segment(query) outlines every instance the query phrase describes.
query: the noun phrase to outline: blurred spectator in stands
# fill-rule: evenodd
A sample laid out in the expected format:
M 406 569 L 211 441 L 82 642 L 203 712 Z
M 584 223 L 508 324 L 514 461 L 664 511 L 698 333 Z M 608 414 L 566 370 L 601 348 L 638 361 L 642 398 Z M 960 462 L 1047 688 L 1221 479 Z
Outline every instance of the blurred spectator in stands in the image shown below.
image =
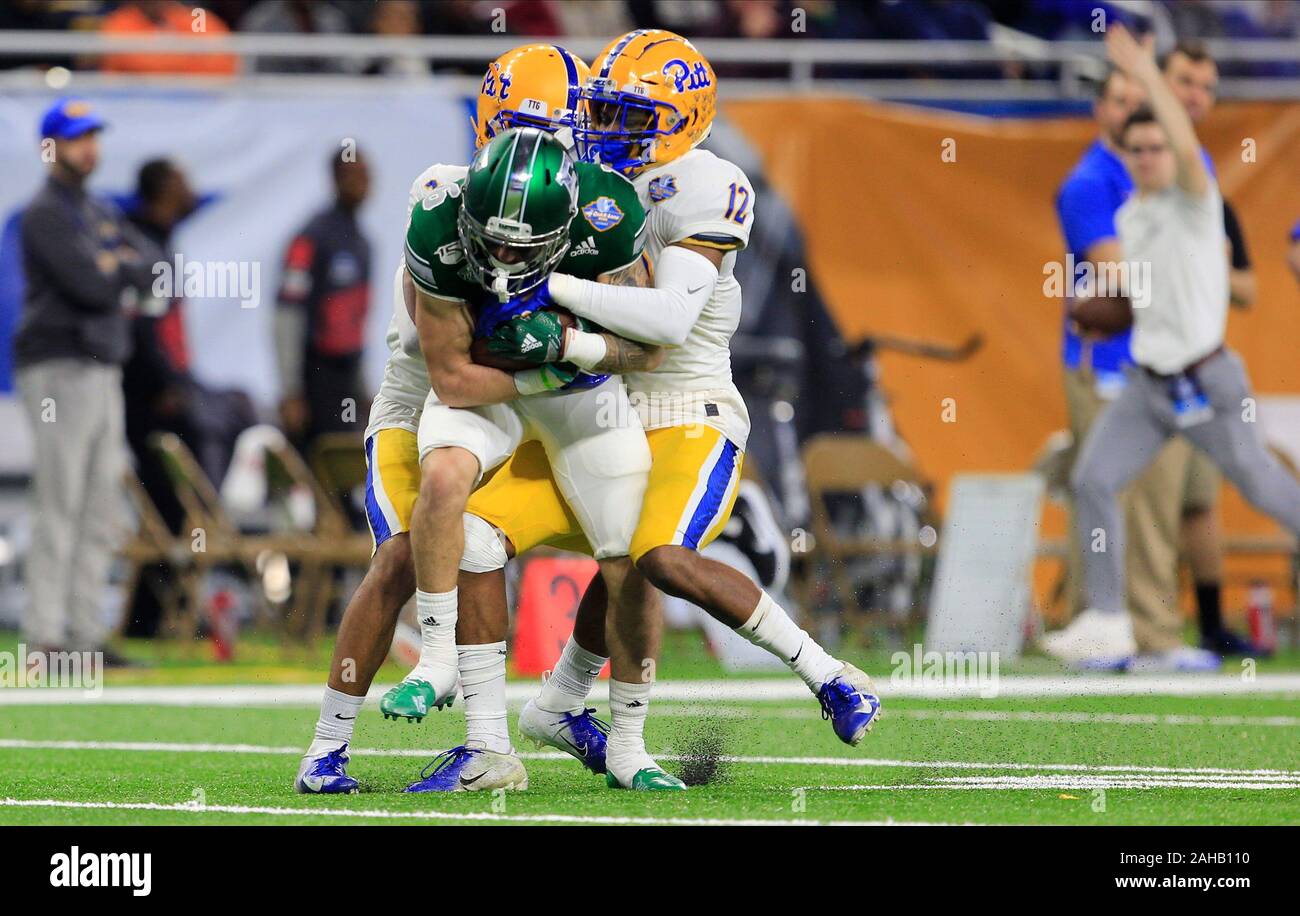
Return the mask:
M 331 155 L 330 164 L 335 190 L 335 203 L 312 218 L 289 244 L 277 305 L 274 330 L 282 393 L 280 411 L 283 429 L 301 450 L 306 451 L 317 436 L 327 432 L 358 431 L 368 412 L 360 375 L 366 320 L 369 309 L 370 248 L 356 217 L 370 190 L 367 160 L 356 149 Z
M 1180 2 L 1166 5 L 1170 20 L 1176 34 L 1181 38 L 1195 37 L 1200 38 L 1224 38 L 1227 33 L 1223 20 L 1214 6 L 1204 0 L 1180 0 Z
M 348 18 L 340 9 L 327 0 L 261 0 L 246 13 L 237 26 L 241 31 L 255 33 L 315 35 L 347 34 L 352 31 Z M 262 57 L 257 60 L 255 69 L 260 72 L 300 73 L 327 72 L 354 73 L 361 69 L 361 63 L 355 60 L 335 57 Z
M 922 4 L 893 0 L 884 0 L 874 13 L 884 32 L 883 37 L 916 40 L 986 40 L 988 35 L 989 13 L 983 6 L 971 0 L 938 0 Z
M 787 38 L 793 35 L 790 18 L 784 4 L 771 0 L 726 0 L 721 6 L 724 34 L 734 37 L 757 39 Z
M 558 4 L 550 0 L 506 0 L 506 2 L 482 4 L 489 13 L 488 24 L 493 26 L 498 9 L 502 10 L 507 33 L 512 35 L 544 37 L 562 37 L 564 33 L 557 9 Z
M 108 633 L 101 615 L 110 562 L 123 531 L 121 495 L 126 465 L 121 367 L 131 348 L 129 311 L 148 296 L 153 281 L 147 243 L 113 205 L 90 196 L 84 186 L 99 162 L 98 133 L 106 124 L 85 101 L 64 98 L 47 110 L 41 123 L 42 154 L 49 154 L 49 178 L 24 211 L 21 230 L 25 286 L 23 315 L 14 341 L 17 386 L 33 429 L 33 540 L 27 570 L 28 606 L 23 624 L 24 638 L 36 649 L 103 650 L 106 664 L 123 664 L 125 660 L 104 648 Z
M 560 21 L 560 34 L 570 38 L 584 37 L 605 39 L 625 33 L 634 27 L 625 3 L 607 3 L 600 0 L 573 0 L 553 4 Z
M 380 0 L 373 8 L 368 31 L 377 36 L 392 37 L 419 37 L 421 33 L 420 9 L 415 0 Z M 373 61 L 366 69 L 367 74 L 404 75 L 426 75 L 430 72 L 428 62 L 420 57 L 399 55 Z
M 487 17 L 491 11 L 483 9 L 475 0 L 443 0 L 435 5 L 426 5 L 424 19 L 426 31 L 436 34 L 447 35 L 485 34 L 489 32 L 490 23 Z
M 719 16 L 719 5 L 710 3 L 681 3 L 670 0 L 628 0 L 627 7 L 636 28 L 650 29 L 654 28 L 671 30 L 687 36 L 712 35 Z
M 92 14 L 98 12 L 99 2 L 91 2 L 54 5 L 45 0 L 10 0 L 0 4 L 0 30 L 59 30 L 77 27 L 86 22 L 92 21 Z M 0 68 L 9 69 L 24 67 L 34 67 L 47 68 L 53 66 L 71 67 L 73 62 L 69 56 L 37 52 L 29 55 L 17 55 L 0 57 Z
M 227 26 L 217 15 L 205 9 L 189 7 L 175 0 L 129 0 L 103 19 L 101 29 L 105 34 L 187 36 L 199 39 L 229 34 Z M 157 52 L 122 52 L 104 55 L 100 62 L 100 68 L 107 72 L 140 73 L 186 73 L 216 75 L 232 75 L 239 69 L 237 56 L 226 54 L 197 55 Z

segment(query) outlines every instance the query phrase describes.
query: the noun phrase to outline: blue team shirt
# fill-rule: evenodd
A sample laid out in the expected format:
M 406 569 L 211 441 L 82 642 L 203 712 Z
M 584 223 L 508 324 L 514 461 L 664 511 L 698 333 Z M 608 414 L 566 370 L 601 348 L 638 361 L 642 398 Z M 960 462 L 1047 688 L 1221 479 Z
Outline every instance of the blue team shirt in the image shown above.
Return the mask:
M 1115 213 L 1132 192 L 1133 184 L 1121 159 L 1098 140 L 1087 149 L 1079 162 L 1067 177 L 1057 195 L 1056 207 L 1066 246 L 1076 265 L 1075 281 L 1082 275 L 1081 264 L 1085 261 L 1087 250 L 1098 241 L 1118 237 L 1114 221 Z M 1131 330 L 1092 343 L 1092 368 L 1100 376 L 1119 377 L 1125 365 L 1131 361 L 1130 344 Z M 1064 320 L 1063 360 L 1070 370 L 1079 367 L 1083 341 L 1072 329 L 1067 315 Z M 1216 177 L 1214 165 L 1207 151 L 1202 147 L 1201 153 L 1211 177 Z
M 1113 217 L 1132 191 L 1132 182 L 1121 160 L 1098 140 L 1091 145 L 1060 188 L 1056 200 L 1056 209 L 1067 249 L 1076 263 L 1076 280 L 1082 273 L 1078 266 L 1084 262 L 1087 250 L 1100 240 L 1118 237 Z M 1118 374 L 1131 359 L 1129 349 L 1130 332 L 1126 331 L 1103 340 L 1095 341 L 1092 346 L 1092 364 L 1095 372 Z M 1063 357 L 1066 367 L 1073 369 L 1079 366 L 1082 348 L 1081 338 L 1072 329 L 1066 315 L 1063 320 L 1064 330 Z

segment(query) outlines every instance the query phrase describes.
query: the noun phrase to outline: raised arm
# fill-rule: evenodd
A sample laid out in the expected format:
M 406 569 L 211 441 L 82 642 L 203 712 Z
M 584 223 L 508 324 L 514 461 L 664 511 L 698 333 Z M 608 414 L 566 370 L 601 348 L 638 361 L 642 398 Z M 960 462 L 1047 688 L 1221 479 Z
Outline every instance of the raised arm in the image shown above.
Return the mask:
M 1185 191 L 1197 197 L 1203 196 L 1209 185 L 1209 177 L 1191 119 L 1166 82 L 1154 56 L 1154 36 L 1149 34 L 1139 43 L 1123 25 L 1117 23 L 1107 27 L 1105 40 L 1108 55 L 1116 67 L 1138 82 L 1146 89 L 1150 106 L 1158 122 L 1165 131 L 1177 163 L 1177 183 Z

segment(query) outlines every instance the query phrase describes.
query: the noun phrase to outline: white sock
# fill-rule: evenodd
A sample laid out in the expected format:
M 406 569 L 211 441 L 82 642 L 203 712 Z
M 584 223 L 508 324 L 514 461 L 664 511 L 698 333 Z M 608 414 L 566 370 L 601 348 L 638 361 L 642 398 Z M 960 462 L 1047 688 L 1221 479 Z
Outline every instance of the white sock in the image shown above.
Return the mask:
M 585 708 L 587 699 L 600 672 L 608 659 L 583 649 L 571 635 L 549 677 L 544 683 L 536 704 L 543 710 L 559 713 L 579 713 Z
M 631 683 L 618 681 L 611 678 L 609 685 L 609 699 L 611 710 L 611 729 L 608 737 L 606 755 L 607 766 L 622 783 L 627 784 L 638 770 L 656 765 L 645 749 L 643 734 L 652 684 L 648 682 Z
M 735 630 L 753 644 L 760 646 L 778 657 L 816 693 L 826 681 L 837 675 L 844 664 L 824 651 L 808 633 L 797 626 L 780 606 L 775 603 L 767 593 L 763 591 L 753 614 L 747 622 Z
M 313 756 L 339 747 L 351 741 L 356 720 L 364 701 L 364 697 L 354 697 L 326 686 L 314 738 L 307 754 Z
M 439 673 L 448 671 L 455 672 L 457 665 L 455 634 L 457 619 L 457 588 L 441 594 L 416 590 L 417 612 L 422 634 L 422 647 L 419 662 L 403 680 L 409 681 L 421 679 L 434 683 Z
M 462 695 L 464 702 L 468 745 L 472 742 L 494 752 L 510 754 L 513 750 L 509 736 L 506 701 L 506 641 L 487 644 L 457 646 Z

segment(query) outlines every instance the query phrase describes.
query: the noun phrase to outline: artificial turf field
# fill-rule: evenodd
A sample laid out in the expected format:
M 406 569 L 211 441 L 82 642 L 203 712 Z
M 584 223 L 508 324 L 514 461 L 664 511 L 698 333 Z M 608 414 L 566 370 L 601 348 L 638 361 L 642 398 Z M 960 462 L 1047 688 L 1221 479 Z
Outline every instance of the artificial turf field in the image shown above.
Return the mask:
M 300 669 L 249 665 L 212 676 L 202 664 L 125 675 L 96 700 L 15 702 L 0 697 L 0 817 L 2 824 L 150 824 L 711 823 L 1156 824 L 1300 824 L 1300 687 L 1294 674 L 1261 673 L 1256 693 L 1224 696 L 1220 685 L 1238 682 L 1229 669 L 1199 695 L 1027 696 L 1015 673 L 1003 675 L 1004 694 L 995 699 L 890 695 L 887 672 L 878 680 L 887 715 L 856 750 L 838 743 L 811 697 L 754 701 L 745 695 L 779 694 L 791 680 L 779 676 L 748 681 L 701 679 L 714 672 L 698 658 L 681 666 L 691 677 L 660 684 L 647 727 L 647 743 L 668 769 L 696 784 L 686 793 L 634 793 L 610 789 L 567 757 L 523 747 L 531 784 L 525 792 L 402 795 L 435 750 L 457 744 L 464 726 L 460 708 L 433 714 L 421 724 L 384 721 L 371 701 L 358 722 L 350 771 L 363 782 L 359 796 L 308 797 L 291 792 L 295 767 L 317 717 L 308 687 L 276 686 Z M 512 716 L 535 681 L 511 681 Z M 178 688 L 164 685 L 215 680 L 256 686 Z M 1078 681 L 1082 692 L 1108 681 Z M 132 682 L 150 685 L 123 695 Z

